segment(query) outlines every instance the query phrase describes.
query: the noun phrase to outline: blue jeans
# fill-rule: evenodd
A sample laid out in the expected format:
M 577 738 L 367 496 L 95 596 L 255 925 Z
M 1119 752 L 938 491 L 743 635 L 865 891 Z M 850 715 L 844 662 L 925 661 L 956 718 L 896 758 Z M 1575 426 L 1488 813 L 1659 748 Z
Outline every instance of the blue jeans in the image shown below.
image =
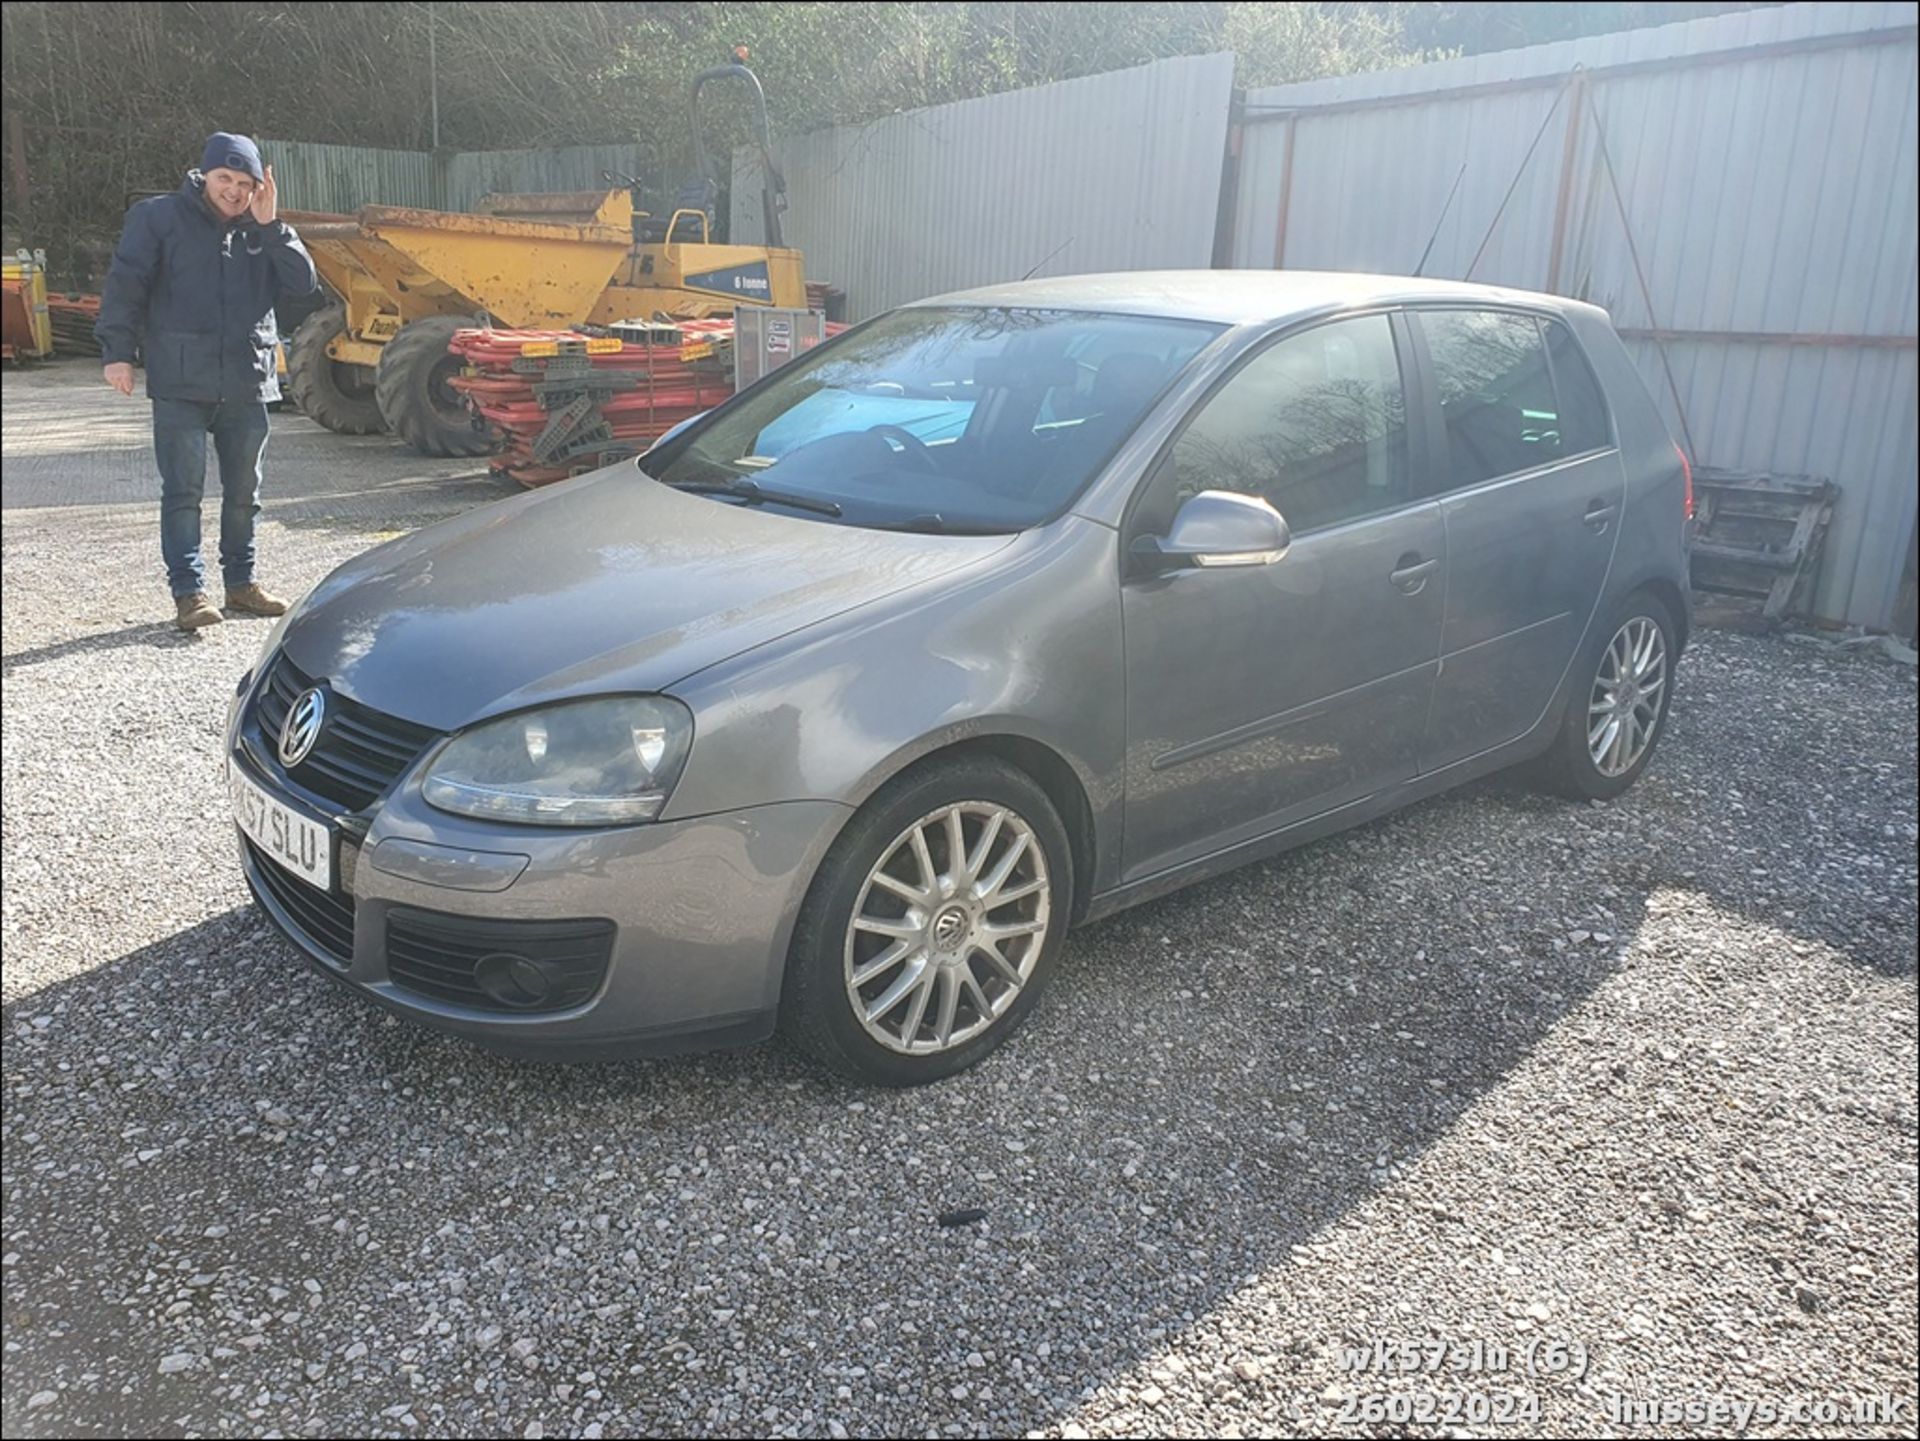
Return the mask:
M 225 586 L 239 588 L 253 582 L 256 518 L 260 511 L 263 454 L 268 436 L 268 413 L 263 401 L 202 402 L 154 399 L 153 428 L 155 454 L 162 481 L 161 546 L 172 594 L 177 598 L 206 590 L 201 554 L 201 503 L 205 485 L 207 437 L 213 435 L 222 488 L 220 558 Z

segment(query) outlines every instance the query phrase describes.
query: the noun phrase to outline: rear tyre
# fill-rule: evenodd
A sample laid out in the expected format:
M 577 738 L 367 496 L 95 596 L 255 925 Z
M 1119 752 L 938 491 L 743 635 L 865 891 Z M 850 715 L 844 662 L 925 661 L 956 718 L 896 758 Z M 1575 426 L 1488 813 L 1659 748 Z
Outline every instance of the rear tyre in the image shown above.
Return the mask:
M 971 1067 L 1004 1042 L 1035 1005 L 1053 969 L 1072 906 L 1073 864 L 1066 831 L 1045 792 L 1027 775 L 988 757 L 955 757 L 909 772 L 877 793 L 850 822 L 821 864 L 796 925 L 782 996 L 782 1028 L 791 1041 L 824 1065 L 856 1080 L 901 1088 L 937 1080 Z
M 1596 643 L 1580 663 L 1559 734 L 1537 768 L 1537 778 L 1545 789 L 1577 800 L 1609 800 L 1627 791 L 1646 769 L 1665 731 L 1675 683 L 1676 626 L 1669 608 L 1651 591 L 1637 591 L 1620 602 L 1596 631 Z
M 379 411 L 389 429 L 424 455 L 446 457 L 483 455 L 491 449 L 489 437 L 467 409 L 463 397 L 448 384 L 462 370 L 464 362 L 448 350 L 455 332 L 470 325 L 462 316 L 436 316 L 409 322 L 384 346 L 376 374 L 375 391 Z
M 336 360 L 327 354 L 327 347 L 336 337 L 348 334 L 345 308 L 334 304 L 317 311 L 301 322 L 287 345 L 288 392 L 294 404 L 304 414 L 334 433 L 357 435 L 379 434 L 386 429 L 375 393 L 375 374 L 372 367 Z

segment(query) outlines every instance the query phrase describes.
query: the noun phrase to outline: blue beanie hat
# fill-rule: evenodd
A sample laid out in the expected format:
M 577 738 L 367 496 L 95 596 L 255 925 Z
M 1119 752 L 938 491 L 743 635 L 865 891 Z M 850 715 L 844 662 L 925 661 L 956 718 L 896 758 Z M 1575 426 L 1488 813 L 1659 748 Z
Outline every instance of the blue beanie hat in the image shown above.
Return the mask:
M 218 132 L 209 137 L 203 152 L 201 168 L 204 173 L 217 168 L 225 168 L 249 174 L 257 181 L 264 182 L 265 174 L 259 150 L 254 141 L 245 135 L 223 132 Z

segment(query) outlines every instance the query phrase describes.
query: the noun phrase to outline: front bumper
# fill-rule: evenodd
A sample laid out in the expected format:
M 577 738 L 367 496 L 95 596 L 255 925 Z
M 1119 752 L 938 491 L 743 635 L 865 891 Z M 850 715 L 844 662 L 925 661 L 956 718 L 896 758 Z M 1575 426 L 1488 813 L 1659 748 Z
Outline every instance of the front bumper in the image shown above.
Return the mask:
M 760 1041 L 772 1031 L 793 923 L 822 856 L 850 810 L 833 802 L 791 802 L 672 822 L 582 831 L 491 825 L 433 811 L 420 797 L 417 776 L 406 776 L 371 811 L 352 816 L 261 765 L 240 740 L 237 705 L 227 748 L 233 763 L 288 804 L 331 824 L 340 836 L 332 894 L 323 894 L 250 847 L 236 826 L 236 847 L 257 903 L 320 971 L 394 1013 L 511 1055 L 568 1060 L 606 1059 Z M 612 923 L 606 961 L 585 998 L 562 1009 L 503 1013 L 425 992 L 406 968 L 409 928 L 503 937 L 493 949 L 513 950 L 517 935 L 552 933 L 556 922 L 599 935 Z

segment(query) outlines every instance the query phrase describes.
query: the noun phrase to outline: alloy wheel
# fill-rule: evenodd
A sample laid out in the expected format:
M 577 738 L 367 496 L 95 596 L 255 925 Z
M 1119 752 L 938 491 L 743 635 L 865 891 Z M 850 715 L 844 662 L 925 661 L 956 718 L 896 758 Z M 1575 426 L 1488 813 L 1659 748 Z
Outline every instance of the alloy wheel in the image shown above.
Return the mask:
M 1589 752 L 1596 769 L 1604 776 L 1614 779 L 1631 771 L 1649 749 L 1662 715 L 1662 700 L 1667 678 L 1666 647 L 1660 626 L 1648 616 L 1636 616 L 1621 626 L 1602 657 L 1590 699 L 1588 729 Z
M 1012 809 L 992 802 L 957 802 L 917 819 L 887 846 L 859 889 L 845 944 L 845 983 L 855 1016 L 869 1035 L 895 1053 L 937 1055 L 965 1044 L 991 1027 L 1018 1000 L 1039 959 L 1050 920 L 1051 888 L 1048 858 L 1033 828 Z

